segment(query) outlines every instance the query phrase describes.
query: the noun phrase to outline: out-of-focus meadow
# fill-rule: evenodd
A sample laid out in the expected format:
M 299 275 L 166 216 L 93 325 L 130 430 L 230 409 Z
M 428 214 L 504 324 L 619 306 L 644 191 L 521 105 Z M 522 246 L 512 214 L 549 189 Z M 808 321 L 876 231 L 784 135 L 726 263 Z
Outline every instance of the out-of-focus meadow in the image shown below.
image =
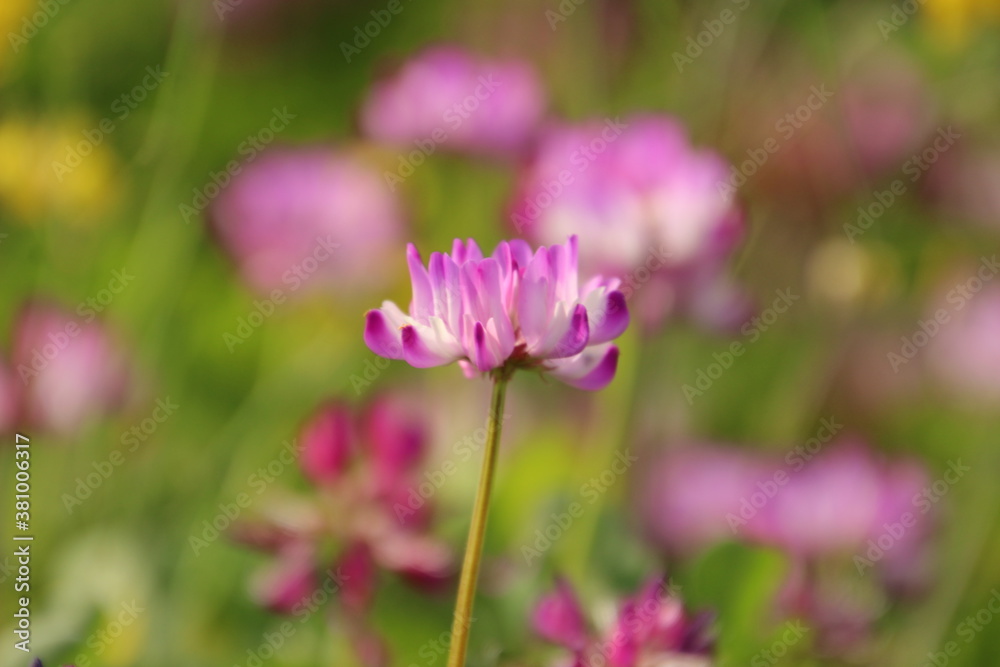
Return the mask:
M 450 250 L 453 238 L 474 238 L 485 249 L 514 236 L 549 245 L 579 233 L 581 270 L 621 276 L 631 317 L 613 382 L 594 394 L 523 372 L 511 382 L 468 665 L 566 665 L 570 610 L 537 604 L 563 576 L 585 609 L 589 638 L 607 636 L 617 606 L 658 573 L 669 576 L 671 600 L 684 603 L 684 638 L 642 654 L 643 665 L 992 665 L 1000 658 L 1000 4 L 992 0 L 621 2 L 606 0 L 467 3 L 414 0 L 356 3 L 333 0 L 3 0 L 0 15 L 0 413 L 2 474 L 0 664 L 189 666 L 444 665 L 455 589 L 483 447 L 490 384 L 449 366 L 424 370 L 376 356 L 363 342 L 364 313 L 387 299 L 409 303 L 406 243 L 423 252 Z M 15 432 L 30 437 L 31 657 L 15 648 L 19 596 L 15 536 Z M 597 651 L 585 665 L 639 666 L 639 659 Z M 344 455 L 305 448 L 310 440 L 347 442 Z

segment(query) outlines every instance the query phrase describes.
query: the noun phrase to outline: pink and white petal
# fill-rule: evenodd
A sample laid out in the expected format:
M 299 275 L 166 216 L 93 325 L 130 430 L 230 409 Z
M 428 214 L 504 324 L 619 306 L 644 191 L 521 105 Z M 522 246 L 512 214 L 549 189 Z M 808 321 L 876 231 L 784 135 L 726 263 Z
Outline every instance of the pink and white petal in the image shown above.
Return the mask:
M 512 327 L 504 314 L 500 315 L 507 323 L 498 325 L 496 320 L 491 318 L 486 324 L 487 340 L 492 340 L 495 353 L 501 365 L 510 357 L 514 350 L 515 346 L 515 340 Z
M 291 613 L 313 594 L 317 585 L 316 568 L 312 549 L 305 545 L 298 544 L 292 546 L 278 556 L 276 560 L 265 569 L 259 571 L 250 583 L 252 595 L 257 602 L 268 609 L 277 613 L 287 614 Z
M 495 331 L 492 332 L 498 342 L 500 355 L 505 358 L 512 352 L 515 344 L 514 330 L 506 307 L 501 283 L 502 279 L 500 266 L 498 261 L 492 258 L 488 258 L 479 263 L 478 270 L 482 294 L 488 314 L 488 318 L 493 324 Z
M 382 534 L 372 545 L 374 558 L 382 568 L 413 577 L 431 579 L 443 578 L 451 573 L 453 562 L 453 555 L 450 549 L 443 543 L 424 535 L 403 530 L 395 530 Z
M 549 273 L 552 278 L 556 299 L 571 302 L 578 298 L 578 280 L 576 266 L 576 237 L 572 236 L 568 245 L 553 245 L 548 248 Z
M 521 281 L 517 297 L 517 320 L 521 331 L 521 335 L 528 346 L 529 351 L 540 344 L 549 329 L 552 313 L 550 309 L 548 280 L 544 278 L 530 277 L 525 276 Z
M 457 362 L 464 375 L 467 379 L 474 379 L 480 376 L 480 373 L 474 364 L 467 360 L 464 359 Z
M 443 323 L 437 318 L 430 319 L 439 326 L 422 325 L 417 323 L 404 326 L 401 330 L 403 357 L 406 362 L 417 368 L 428 368 L 447 364 L 458 360 L 463 356 L 452 341 L 446 340 L 443 336 L 451 336 L 444 330 Z
M 411 243 L 407 245 L 407 260 L 412 287 L 413 297 L 411 304 L 411 314 L 418 319 L 435 314 L 434 295 L 427 271 L 424 267 L 419 253 L 415 245 Z
M 529 347 L 528 352 L 534 357 L 544 359 L 559 359 L 571 357 L 579 354 L 587 347 L 590 336 L 588 314 L 586 308 L 581 304 L 576 304 L 571 315 L 561 303 L 549 326 L 544 341 L 533 349 Z
M 377 355 L 390 359 L 403 359 L 403 352 L 401 335 L 398 327 L 394 326 L 390 320 L 382 310 L 375 309 L 366 312 L 366 322 L 364 334 L 364 340 L 367 346 Z
M 600 294 L 600 299 L 591 299 L 599 302 L 592 305 L 588 302 L 587 306 L 590 317 L 591 344 L 606 343 L 620 336 L 628 328 L 630 317 L 625 297 L 621 291 L 611 291 L 605 294 L 598 292 L 593 294 Z
M 499 354 L 495 347 L 495 343 L 487 332 L 485 326 L 480 322 L 476 322 L 473 331 L 473 346 L 471 360 L 481 372 L 487 372 L 502 365 Z
M 614 377 L 617 367 L 619 351 L 615 345 L 604 345 L 588 348 L 581 354 L 571 358 L 562 360 L 557 359 L 549 362 L 552 376 L 573 387 L 585 390 L 599 390 L 606 386 Z
M 463 310 L 461 291 L 460 273 L 459 268 L 451 257 L 434 252 L 429 265 L 429 271 L 436 314 L 443 319 L 453 333 L 457 333 L 460 326 Z

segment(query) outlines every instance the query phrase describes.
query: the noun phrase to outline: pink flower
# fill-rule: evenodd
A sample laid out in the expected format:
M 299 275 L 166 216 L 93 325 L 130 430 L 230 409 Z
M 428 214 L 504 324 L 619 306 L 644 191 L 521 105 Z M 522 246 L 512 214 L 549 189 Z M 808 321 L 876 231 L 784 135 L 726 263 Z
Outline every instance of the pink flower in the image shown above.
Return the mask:
M 591 631 L 585 615 L 570 585 L 562 580 L 557 581 L 556 590 L 542 598 L 536 607 L 533 619 L 534 630 L 543 638 L 566 648 L 574 654 L 574 667 L 596 667 L 600 665 L 615 667 L 637 667 L 648 664 L 669 664 L 683 656 L 689 660 L 683 664 L 694 667 L 709 666 L 713 643 L 706 633 L 712 616 L 704 613 L 691 618 L 686 614 L 682 602 L 667 590 L 666 583 L 662 578 L 655 578 L 648 583 L 637 596 L 624 602 L 611 626 L 600 632 Z
M 374 84 L 361 110 L 361 126 L 369 138 L 397 146 L 426 151 L 424 145 L 462 151 L 501 154 L 519 151 L 531 137 L 545 109 L 545 95 L 534 71 L 525 63 L 514 60 L 484 60 L 457 48 L 440 46 L 428 49 L 407 62 L 393 76 Z
M 800 446 L 780 457 L 727 447 L 681 448 L 668 454 L 650 470 L 640 493 L 643 517 L 653 540 L 672 551 L 690 554 L 718 542 L 737 540 L 779 548 L 789 556 L 793 566 L 778 601 L 778 609 L 787 616 L 806 616 L 816 625 L 824 645 L 844 647 L 848 638 L 864 638 L 872 621 L 883 612 L 869 603 L 886 591 L 898 594 L 917 589 L 926 578 L 930 508 L 919 500 L 928 480 L 924 468 L 911 460 L 881 460 L 863 443 L 843 436 L 830 444 Z M 854 582 L 870 568 L 879 575 L 865 579 L 869 595 L 845 594 L 843 580 Z
M 268 520 L 237 524 L 235 540 L 275 555 L 273 563 L 257 575 L 252 586 L 254 596 L 263 606 L 280 613 L 300 614 L 313 611 L 331 598 L 340 599 L 357 652 L 366 665 L 386 665 L 382 644 L 363 621 L 373 601 L 380 571 L 396 572 L 419 584 L 440 583 L 452 573 L 452 553 L 426 531 L 432 514 L 429 500 L 414 510 L 403 500 L 407 491 L 417 485 L 427 442 L 421 422 L 411 418 L 399 403 L 379 398 L 358 415 L 342 402 L 325 405 L 308 420 L 301 431 L 299 459 L 303 471 L 317 489 L 311 500 L 268 505 Z
M 451 254 L 432 253 L 426 269 L 415 246 L 409 244 L 407 253 L 413 292 L 408 314 L 388 300 L 378 309 L 367 312 L 364 340 L 377 355 L 392 359 L 403 359 L 415 368 L 433 367 L 458 361 L 469 376 L 501 369 L 532 368 L 544 371 L 574 387 L 591 390 L 601 389 L 612 380 L 617 366 L 618 348 L 609 343 L 628 326 L 628 311 L 617 279 L 593 278 L 581 286 L 578 282 L 576 237 L 571 237 L 567 244 L 539 248 L 534 254 L 524 241 L 501 242 L 491 256 L 485 258 L 474 241 L 455 240 Z
M 759 522 L 750 500 L 768 476 L 769 464 L 745 449 L 711 445 L 689 445 L 674 449 L 648 467 L 645 473 L 639 498 L 648 533 L 652 539 L 672 552 L 686 554 L 702 550 L 714 544 L 734 539 L 752 532 Z
M 904 558 L 907 552 L 919 551 L 926 524 L 913 500 L 927 481 L 924 471 L 908 460 L 880 462 L 864 444 L 856 440 L 843 438 L 827 451 L 821 453 L 801 470 L 790 474 L 788 482 L 776 495 L 766 511 L 769 527 L 761 536 L 764 541 L 777 545 L 796 555 L 816 558 L 830 554 L 852 556 L 862 550 L 869 538 L 877 540 L 890 524 L 898 523 L 907 510 L 916 517 L 918 525 L 906 531 L 906 539 L 896 542 L 883 565 L 889 564 L 895 557 Z
M 85 322 L 54 306 L 36 302 L 26 306 L 15 324 L 12 347 L 12 365 L 20 380 L 19 386 L 21 415 L 27 422 L 63 435 L 71 435 L 92 420 L 109 413 L 122 403 L 127 385 L 127 373 L 125 361 L 115 341 L 98 321 Z
M 398 201 L 387 189 L 377 171 L 352 155 L 315 147 L 271 151 L 247 165 L 218 196 L 211 209 L 211 219 L 221 243 L 233 258 L 246 282 L 261 294 L 279 290 L 288 295 L 300 291 L 340 289 L 346 282 L 355 286 L 372 285 L 371 267 L 383 263 L 390 249 L 398 243 L 403 225 L 403 217 Z
M 540 243 L 550 243 L 576 233 L 580 238 L 581 262 L 586 269 L 625 277 L 627 298 L 642 288 L 647 297 L 639 299 L 644 320 L 653 325 L 675 309 L 710 305 L 697 314 L 714 323 L 738 323 L 745 314 L 745 303 L 725 279 L 724 265 L 743 232 L 743 218 L 732 192 L 723 185 L 729 175 L 727 163 L 716 153 L 692 148 L 681 125 L 667 117 L 648 115 L 629 118 L 550 127 L 541 136 L 529 162 L 521 172 L 512 205 L 511 218 L 517 231 Z
M 940 330 L 931 342 L 928 351 L 928 360 L 931 371 L 945 382 L 948 388 L 983 405 L 994 405 L 1000 402 L 1000 286 L 988 285 L 975 295 L 966 287 L 949 291 L 948 304 L 953 305 L 957 299 L 963 306 L 955 305 L 946 322 L 938 325 Z M 994 254 L 981 265 L 979 276 L 987 275 L 999 265 Z M 973 279 L 964 275 L 961 284 L 968 285 Z M 933 312 L 922 321 L 935 322 Z M 909 360 L 897 355 L 899 366 Z M 918 335 L 911 335 L 911 339 L 917 339 Z

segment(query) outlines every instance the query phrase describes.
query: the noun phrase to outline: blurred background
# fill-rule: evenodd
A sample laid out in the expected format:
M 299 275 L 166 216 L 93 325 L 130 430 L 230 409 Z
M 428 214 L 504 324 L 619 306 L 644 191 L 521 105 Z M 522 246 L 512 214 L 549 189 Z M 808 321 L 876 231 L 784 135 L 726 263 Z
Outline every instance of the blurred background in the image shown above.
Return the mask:
M 603 0 L 485 3 L 307 0 L 4 0 L 0 16 L 0 357 L 0 422 L 4 499 L 0 665 L 29 665 L 30 658 L 14 648 L 14 432 L 31 441 L 31 653 L 49 665 L 443 665 L 457 573 L 478 472 L 490 386 L 449 367 L 422 370 L 377 358 L 362 341 L 363 313 L 386 299 L 409 303 L 404 244 L 414 241 L 425 256 L 469 236 L 488 249 L 507 237 L 548 244 L 579 234 L 582 269 L 621 276 L 632 317 L 613 384 L 591 395 L 524 373 L 511 384 L 469 665 L 564 665 L 570 653 L 546 642 L 533 609 L 561 574 L 572 584 L 596 636 L 605 636 L 617 605 L 660 572 L 692 616 L 703 610 L 715 653 L 677 641 L 647 660 L 654 665 L 987 665 L 1000 659 L 1000 449 L 1000 39 L 1000 5 L 992 0 L 617 2 Z

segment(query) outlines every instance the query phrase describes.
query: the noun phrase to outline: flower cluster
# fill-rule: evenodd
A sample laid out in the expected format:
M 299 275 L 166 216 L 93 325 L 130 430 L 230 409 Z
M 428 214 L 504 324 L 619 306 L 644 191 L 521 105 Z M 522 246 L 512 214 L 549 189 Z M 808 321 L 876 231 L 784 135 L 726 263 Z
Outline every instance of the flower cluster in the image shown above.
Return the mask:
M 705 612 L 691 617 L 685 612 L 682 601 L 672 594 L 663 578 L 655 578 L 646 584 L 638 594 L 621 605 L 613 623 L 602 634 L 590 630 L 586 615 L 567 581 L 559 580 L 554 591 L 541 599 L 534 612 L 534 629 L 540 636 L 571 651 L 574 658 L 573 667 L 598 667 L 605 664 L 614 667 L 639 667 L 650 664 L 672 664 L 681 657 L 687 658 L 682 664 L 694 667 L 709 667 L 713 642 L 709 633 L 713 616 Z
M 268 504 L 266 520 L 239 524 L 234 539 L 275 556 L 274 562 L 257 576 L 252 590 L 258 602 L 275 612 L 300 616 L 312 614 L 331 596 L 339 597 L 356 651 L 366 665 L 384 664 L 382 644 L 362 621 L 372 603 L 379 571 L 394 572 L 417 584 L 429 585 L 444 581 L 451 574 L 453 557 L 448 547 L 430 535 L 431 506 L 427 502 L 419 509 L 398 517 L 393 508 L 405 500 L 405 491 L 418 481 L 414 478 L 425 455 L 427 440 L 422 424 L 411 416 L 399 402 L 381 397 L 359 414 L 340 402 L 324 406 L 308 420 L 300 433 L 300 466 L 316 490 L 313 498 Z
M 832 582 L 855 579 L 871 570 L 879 574 L 867 580 L 874 596 L 919 590 L 926 575 L 928 539 L 934 502 L 924 494 L 928 481 L 925 469 L 911 460 L 881 461 L 862 443 L 847 435 L 825 445 L 817 439 L 790 452 L 784 459 L 730 447 L 707 445 L 676 448 L 648 469 L 640 493 L 640 511 L 652 541 L 672 553 L 692 554 L 716 543 L 735 539 L 781 549 L 793 563 L 779 603 L 785 615 L 801 615 L 814 621 L 827 643 L 847 645 L 844 628 L 850 625 L 850 640 L 863 639 L 867 622 L 879 616 L 880 610 L 845 597 Z M 844 576 L 834 576 L 836 562 Z

